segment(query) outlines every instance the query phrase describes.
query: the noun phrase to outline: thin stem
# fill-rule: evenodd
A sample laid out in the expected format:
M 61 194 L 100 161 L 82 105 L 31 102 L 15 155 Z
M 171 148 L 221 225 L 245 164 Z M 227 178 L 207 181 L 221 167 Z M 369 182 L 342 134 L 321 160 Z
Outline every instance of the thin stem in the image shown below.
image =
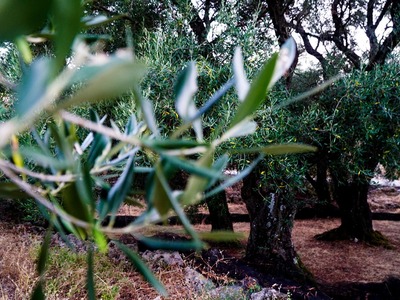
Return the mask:
M 67 121 L 88 129 L 105 135 L 120 141 L 135 145 L 136 146 L 144 146 L 142 141 L 135 137 L 122 134 L 108 127 L 102 125 L 85 119 L 73 114 L 63 110 L 58 112 L 58 113 L 63 119 Z
M 76 175 L 71 174 L 63 175 L 51 175 L 40 173 L 34 172 L 28 169 L 21 167 L 16 166 L 10 162 L 0 159 L 0 166 L 5 167 L 13 171 L 21 174 L 25 174 L 31 177 L 36 178 L 42 181 L 53 182 L 71 182 L 75 180 L 76 176 Z
M 89 231 L 93 229 L 94 225 L 81 220 L 73 216 L 72 216 L 56 206 L 47 199 L 40 194 L 37 187 L 31 185 L 20 178 L 8 168 L 4 165 L 0 163 L 0 169 L 6 176 L 26 193 L 32 197 L 38 202 L 51 212 L 57 215 L 63 219 L 75 225 L 85 229 Z M 109 228 L 103 227 L 99 228 L 103 233 L 112 235 L 116 235 L 128 233 L 132 233 L 137 232 L 144 227 L 151 224 L 150 223 L 147 223 L 139 225 L 134 225 L 132 224 L 122 228 Z M 158 222 L 160 220 L 154 220 L 154 223 Z
M 70 215 L 64 211 L 55 206 L 55 205 L 45 198 L 38 192 L 36 187 L 24 181 L 20 178 L 8 168 L 3 165 L 0 165 L 0 170 L 12 181 L 18 186 L 26 193 L 31 196 L 37 201 L 51 212 L 56 214 L 69 222 L 86 229 L 92 229 L 93 225 L 76 218 Z

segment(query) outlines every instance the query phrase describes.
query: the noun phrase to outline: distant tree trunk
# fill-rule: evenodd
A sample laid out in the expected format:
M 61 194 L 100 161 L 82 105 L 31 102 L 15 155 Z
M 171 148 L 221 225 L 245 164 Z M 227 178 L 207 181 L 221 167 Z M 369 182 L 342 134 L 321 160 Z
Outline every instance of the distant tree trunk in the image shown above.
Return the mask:
M 302 281 L 307 281 L 312 277 L 302 265 L 292 243 L 291 235 L 296 208 L 295 202 L 288 200 L 284 193 L 269 193 L 265 191 L 261 191 L 258 185 L 259 181 L 259 170 L 255 170 L 243 180 L 242 197 L 248 210 L 250 219 L 250 233 L 246 251 L 245 259 L 249 264 L 266 273 L 278 276 L 283 276 Z
M 205 200 L 209 210 L 212 227 L 212 231 L 224 230 L 227 231 L 233 231 L 233 226 L 226 198 L 226 193 L 227 192 L 223 191 Z
M 368 197 L 369 183 L 363 183 L 353 182 L 345 185 L 340 185 L 335 187 L 336 200 L 339 206 L 341 214 L 341 228 L 349 237 L 361 240 L 366 241 L 370 238 L 373 232 L 372 215 L 367 201 Z
M 333 178 L 334 188 L 334 196 L 340 210 L 341 220 L 341 225 L 337 228 L 316 236 L 317 239 L 326 240 L 340 240 L 355 239 L 366 242 L 370 244 L 377 245 L 389 246 L 389 243 L 383 235 L 373 229 L 372 214 L 368 202 L 368 194 L 370 185 L 368 179 L 359 180 L 355 177 L 351 182 L 343 183 L 339 183 L 336 178 Z
M 328 164 L 325 158 L 319 158 L 316 164 L 316 176 L 314 180 L 310 174 L 306 174 L 306 178 L 312 186 L 316 192 L 319 204 L 326 204 L 331 203 L 331 198 L 330 194 L 328 180 L 327 181 Z

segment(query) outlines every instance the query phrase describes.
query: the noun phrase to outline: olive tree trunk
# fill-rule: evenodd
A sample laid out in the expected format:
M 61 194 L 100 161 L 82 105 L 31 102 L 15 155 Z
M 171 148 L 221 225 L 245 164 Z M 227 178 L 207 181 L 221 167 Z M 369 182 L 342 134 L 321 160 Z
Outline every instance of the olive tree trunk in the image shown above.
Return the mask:
M 247 246 L 245 258 L 246 262 L 256 268 L 263 272 L 281 277 L 284 276 L 288 278 L 305 281 L 311 278 L 310 274 L 303 266 L 294 248 L 292 241 L 291 236 L 296 208 L 295 201 L 289 198 L 283 193 L 269 192 L 263 191 L 259 188 L 258 179 L 259 171 L 255 170 L 243 180 L 242 197 L 248 210 L 250 219 L 250 233 Z
M 212 231 L 224 230 L 225 231 L 233 231 L 233 226 L 226 198 L 226 193 L 227 192 L 223 191 L 211 197 L 206 199 L 206 203 L 208 207 L 212 227 Z
M 333 187 L 335 199 L 339 207 L 340 211 L 341 225 L 337 228 L 316 236 L 317 239 L 326 240 L 344 240 L 351 239 L 357 241 L 362 241 L 370 244 L 377 245 L 389 246 L 389 243 L 383 235 L 377 231 L 374 231 L 372 220 L 372 214 L 368 202 L 368 194 L 370 186 L 369 180 L 365 178 L 361 180 L 355 176 L 352 181 L 344 183 L 339 183 L 337 179 L 333 178 L 334 187 Z
M 352 183 L 340 184 L 334 183 L 334 195 L 340 210 L 341 225 L 337 228 L 317 236 L 318 239 L 332 240 L 355 239 L 368 242 L 372 236 L 374 231 L 373 228 L 371 211 L 367 201 L 368 199 L 369 183 L 364 183 L 350 182 Z

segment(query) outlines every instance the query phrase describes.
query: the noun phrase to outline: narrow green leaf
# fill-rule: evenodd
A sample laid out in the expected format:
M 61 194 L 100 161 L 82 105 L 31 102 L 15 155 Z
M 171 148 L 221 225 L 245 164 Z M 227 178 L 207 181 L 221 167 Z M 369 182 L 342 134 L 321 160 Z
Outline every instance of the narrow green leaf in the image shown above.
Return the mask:
M 120 250 L 124 252 L 124 253 L 130 260 L 149 283 L 152 284 L 155 289 L 163 296 L 167 297 L 167 295 L 168 295 L 166 290 L 163 286 L 157 279 L 152 272 L 141 259 L 138 255 L 129 248 L 123 244 L 120 243 L 116 241 L 114 241 Z
M 216 160 L 212 166 L 212 169 L 216 171 L 220 174 L 222 175 L 223 171 L 225 170 L 229 162 L 229 156 L 225 154 L 224 154 Z M 210 180 L 206 188 L 204 189 L 206 190 L 214 186 L 220 178 L 216 179 L 216 178 Z
M 66 233 L 65 232 L 64 228 L 60 221 L 58 220 L 56 216 L 55 217 L 54 215 L 49 218 L 48 219 L 55 228 L 59 234 L 62 239 L 69 248 L 74 250 L 75 248 L 74 244 L 70 241 Z
M 60 159 L 64 159 L 72 164 L 75 160 L 73 154 L 74 153 L 73 148 L 74 141 L 68 136 L 68 125 L 64 122 L 60 122 L 62 123 L 58 126 L 54 123 L 50 123 L 49 126 L 51 134 L 58 148 L 58 150 L 56 147 L 56 153 L 59 158 Z
M 193 100 L 193 96 L 197 90 L 197 73 L 195 63 L 191 61 L 187 66 L 179 75 L 176 82 L 175 87 L 176 101 L 175 103 L 177 112 L 184 120 L 188 120 L 196 109 Z
M 221 88 L 214 93 L 212 97 L 207 100 L 202 107 L 199 108 L 198 112 L 194 115 L 192 117 L 188 122 L 192 122 L 203 115 L 204 114 L 211 109 L 211 107 L 219 101 L 219 99 L 223 97 L 234 84 L 236 79 L 232 78 L 226 82 Z
M 86 66 L 81 68 L 77 71 L 76 76 L 71 83 L 77 82 L 81 82 L 85 83 L 83 87 L 77 91 L 74 95 L 60 103 L 58 107 L 60 109 L 64 109 L 86 102 L 95 102 L 104 99 L 111 99 L 134 88 L 134 87 L 141 80 L 145 73 L 145 68 L 133 60 L 132 54 L 126 53 L 121 53 L 119 57 L 115 56 L 107 59 L 107 61 L 103 64 L 100 60 L 98 65 Z
M 45 168 L 51 168 L 55 170 L 64 170 L 70 167 L 71 165 L 72 164 L 68 161 L 62 158 L 58 159 L 53 157 L 54 155 L 49 156 L 48 154 L 44 153 L 41 152 L 38 148 L 30 147 L 24 147 L 20 149 L 20 153 L 22 154 L 25 159 L 29 160 L 39 166 L 41 166 Z
M 93 181 L 90 174 L 90 170 L 86 165 L 82 165 L 80 164 L 78 168 L 78 176 L 76 180 L 76 184 L 78 193 L 80 198 L 90 207 L 93 212 L 94 210 L 95 204 L 92 187 L 93 187 Z
M 33 55 L 26 37 L 22 36 L 16 38 L 14 43 L 20 54 L 22 58 L 24 63 L 29 65 L 30 64 L 32 63 L 33 59 Z
M 29 195 L 22 191 L 17 185 L 12 182 L 0 182 L 0 194 L 2 198 L 24 199 L 32 198 L 33 197 Z
M 39 275 L 41 276 L 45 273 L 47 258 L 48 260 L 48 252 L 52 235 L 52 226 L 50 226 L 47 231 L 42 244 L 37 264 L 37 270 Z
M 110 138 L 107 136 L 100 133 L 96 133 L 94 134 L 92 133 L 93 138 L 92 145 L 89 152 L 88 158 L 86 164 L 88 168 L 88 169 L 92 169 L 94 165 L 95 165 L 98 158 L 104 156 L 104 151 L 108 150 L 108 149 L 110 145 Z M 101 124 L 104 119 L 104 116 L 100 121 L 99 115 L 95 111 L 91 109 L 89 112 L 91 121 L 96 123 Z
M 129 119 L 126 125 L 125 126 L 124 134 L 130 136 L 128 135 L 134 134 L 136 133 L 138 128 L 138 124 L 136 116 L 133 113 L 129 118 Z
M 272 155 L 282 155 L 302 153 L 310 152 L 314 152 L 318 150 L 318 148 L 316 147 L 299 143 L 287 143 L 285 144 L 276 144 L 260 147 L 240 149 L 234 149 L 229 152 L 234 153 L 262 153 Z
M 297 48 L 296 44 L 293 38 L 291 37 L 287 39 L 280 49 L 278 59 L 275 65 L 273 76 L 269 83 L 268 88 L 269 89 L 287 72 L 293 63 L 294 60 L 296 56 Z
M 155 171 L 150 174 L 147 181 L 146 192 L 146 198 L 148 205 L 148 210 L 155 208 L 161 216 L 165 216 L 172 207 L 168 198 L 168 196 L 163 186 L 160 181 L 159 177 Z M 160 161 L 159 164 L 156 168 L 164 168 Z
M 38 208 L 42 215 L 57 231 L 62 239 L 70 249 L 74 249 L 73 245 L 65 233 L 64 227 L 63 227 L 58 218 L 54 213 L 50 215 L 47 209 L 40 203 L 36 201 Z M 58 203 L 55 199 L 54 196 L 49 195 L 49 197 L 54 204 L 58 207 L 59 207 Z
M 207 168 L 194 164 L 193 164 L 186 160 L 181 159 L 177 157 L 165 155 L 162 155 L 163 158 L 170 163 L 176 167 L 182 170 L 186 171 L 191 174 L 200 176 L 201 177 L 206 178 L 209 180 L 217 180 L 223 177 L 219 172 L 213 169 Z
M 246 118 L 252 116 L 266 98 L 266 94 L 268 89 L 269 84 L 273 76 L 275 65 L 277 61 L 278 57 L 278 53 L 275 53 L 267 62 L 263 67 L 260 72 L 250 85 L 250 88 L 244 100 L 240 104 L 237 109 L 237 111 L 230 125 L 230 129 Z
M 43 287 L 43 283 L 40 281 L 39 281 L 34 289 L 33 293 L 32 294 L 30 299 L 33 300 L 45 300 L 45 296 Z
M 107 240 L 105 236 L 99 229 L 95 228 L 93 230 L 93 238 L 101 253 L 105 253 L 106 252 L 108 247 L 107 244 L 108 244 Z
M 221 142 L 226 141 L 229 139 L 253 134 L 255 132 L 257 128 L 257 123 L 249 118 L 245 118 L 240 122 L 235 125 L 225 132 L 220 139 Z
M 277 110 L 283 107 L 285 107 L 297 102 L 299 102 L 309 98 L 314 95 L 320 93 L 324 90 L 326 89 L 337 81 L 344 76 L 343 74 L 339 74 L 326 81 L 314 88 L 310 90 L 292 98 L 291 99 L 278 104 L 274 106 L 273 110 Z
M 209 241 L 225 242 L 243 240 L 245 239 L 245 235 L 243 233 L 239 233 L 230 231 L 213 231 L 211 232 L 203 232 L 199 233 L 199 236 L 202 240 Z
M 90 222 L 92 221 L 92 217 L 89 211 L 88 206 L 83 199 L 81 199 L 77 189 L 76 183 L 72 183 L 65 187 L 62 191 L 62 200 L 63 206 L 66 212 L 79 219 L 85 221 Z M 73 225 L 79 235 L 78 236 L 84 239 L 87 235 L 86 232 L 83 228 L 77 227 Z M 66 220 L 61 219 L 64 221 Z
M 66 57 L 68 56 L 70 52 L 71 46 L 77 34 L 81 28 L 81 18 L 83 11 L 81 4 L 81 0 L 53 0 L 52 11 L 52 22 L 56 33 L 54 38 L 56 59 L 60 68 L 64 65 Z
M 178 78 L 177 82 L 175 86 L 176 99 L 175 104 L 177 112 L 184 121 L 186 123 L 192 122 L 193 128 L 196 134 L 197 140 L 202 140 L 203 138 L 202 124 L 201 119 L 198 119 L 191 121 L 193 117 L 198 113 L 193 97 L 197 90 L 197 72 L 196 67 L 194 62 L 191 62 L 181 73 Z
M 93 168 L 96 163 L 97 159 L 102 156 L 103 156 L 105 150 L 106 152 L 110 143 L 111 143 L 109 137 L 100 133 L 96 133 L 95 132 L 94 137 L 89 153 L 87 161 L 87 166 L 89 169 Z
M 21 83 L 18 87 L 17 94 L 17 100 L 15 108 L 17 115 L 21 118 L 26 114 L 31 111 L 35 110 L 40 109 L 40 101 L 47 90 L 47 86 L 50 81 L 51 77 L 52 67 L 51 60 L 47 58 L 40 58 L 32 63 L 23 76 Z
M 248 167 L 243 170 L 233 177 L 230 178 L 222 183 L 217 187 L 208 192 L 204 195 L 204 199 L 212 196 L 216 194 L 238 182 L 248 175 L 264 157 L 264 154 L 260 154 Z
M 278 155 L 293 154 L 298 153 L 313 152 L 317 151 L 317 148 L 313 146 L 302 144 L 295 143 L 291 144 L 280 144 L 267 146 L 260 149 L 262 153 L 273 155 Z
M 180 200 L 183 206 L 184 205 L 194 204 L 198 202 L 202 199 L 202 195 L 209 181 L 205 178 L 197 175 L 191 175 L 186 186 L 184 193 L 180 196 Z M 198 161 L 197 164 L 199 167 L 208 168 L 212 165 L 214 155 L 214 151 L 210 149 L 210 150 L 203 155 Z
M 87 259 L 87 280 L 86 285 L 88 293 L 88 299 L 91 300 L 95 300 L 96 298 L 95 288 L 94 275 L 93 248 L 91 245 L 88 250 Z
M 157 250 L 158 249 L 166 250 L 187 251 L 194 251 L 198 250 L 202 248 L 202 244 L 197 241 L 182 241 L 166 240 L 150 238 L 142 236 L 143 237 L 139 237 L 140 242 L 144 243 L 149 249 Z
M 187 233 L 191 235 L 192 239 L 196 242 L 201 243 L 199 239 L 197 234 L 193 228 L 185 213 L 182 208 L 181 204 L 178 201 L 176 195 L 173 194 L 164 174 L 162 173 L 162 169 L 158 165 L 155 170 L 161 185 L 165 192 L 167 196 L 167 199 L 182 223 L 183 226 Z
M 160 135 L 157 123 L 156 117 L 154 113 L 154 109 L 152 104 L 149 100 L 144 97 L 143 96 L 139 85 L 135 83 L 133 90 L 134 95 L 137 102 L 138 100 L 139 104 L 139 105 L 142 111 L 143 117 L 148 128 L 154 135 L 158 136 Z
M 31 130 L 31 134 L 35 141 L 38 145 L 41 151 L 45 154 L 49 156 L 52 156 L 52 153 L 51 153 L 49 144 L 46 142 L 44 138 L 42 139 L 36 129 L 37 128 L 32 128 Z
M 178 139 L 174 139 L 162 140 L 158 139 L 156 140 L 149 140 L 144 142 L 146 146 L 151 148 L 163 150 L 184 149 L 193 148 L 199 146 L 207 146 L 208 144 L 192 140 Z
M 131 155 L 128 160 L 125 168 L 123 172 L 117 181 L 114 185 L 110 190 L 107 197 L 107 201 L 109 204 L 112 213 L 116 213 L 120 206 L 124 201 L 130 190 L 131 189 L 134 175 L 134 171 L 135 155 Z

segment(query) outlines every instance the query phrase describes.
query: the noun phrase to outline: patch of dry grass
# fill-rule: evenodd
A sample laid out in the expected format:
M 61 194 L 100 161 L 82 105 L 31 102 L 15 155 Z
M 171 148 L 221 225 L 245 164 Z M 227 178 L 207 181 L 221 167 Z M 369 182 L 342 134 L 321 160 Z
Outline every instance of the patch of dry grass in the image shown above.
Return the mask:
M 0 222 L 0 300 L 19 300 L 30 299 L 31 293 L 38 279 L 35 263 L 44 232 L 33 232 L 28 225 L 17 225 L 7 222 Z M 159 296 L 157 292 L 135 269 L 128 260 L 121 256 L 117 261 L 106 254 L 96 253 L 94 258 L 95 262 L 94 268 L 97 298 L 105 300 L 110 299 L 122 300 L 135 299 L 154 299 Z M 50 300 L 75 299 L 86 299 L 87 295 L 85 287 L 86 281 L 86 253 L 76 253 L 68 249 L 53 245 L 50 249 L 48 266 L 45 278 L 45 286 L 46 298 Z M 167 266 L 154 269 L 155 275 L 165 286 L 169 294 L 169 299 L 203 299 L 201 295 L 197 295 L 190 287 L 186 281 L 185 274 L 185 266 Z
M 36 268 L 33 257 L 30 254 L 30 249 L 39 244 L 41 238 L 40 234 L 29 231 L 26 226 L 3 222 L 0 222 L 0 299 L 4 300 L 21 299 L 25 299 L 29 298 L 31 290 L 37 280 L 36 273 Z

